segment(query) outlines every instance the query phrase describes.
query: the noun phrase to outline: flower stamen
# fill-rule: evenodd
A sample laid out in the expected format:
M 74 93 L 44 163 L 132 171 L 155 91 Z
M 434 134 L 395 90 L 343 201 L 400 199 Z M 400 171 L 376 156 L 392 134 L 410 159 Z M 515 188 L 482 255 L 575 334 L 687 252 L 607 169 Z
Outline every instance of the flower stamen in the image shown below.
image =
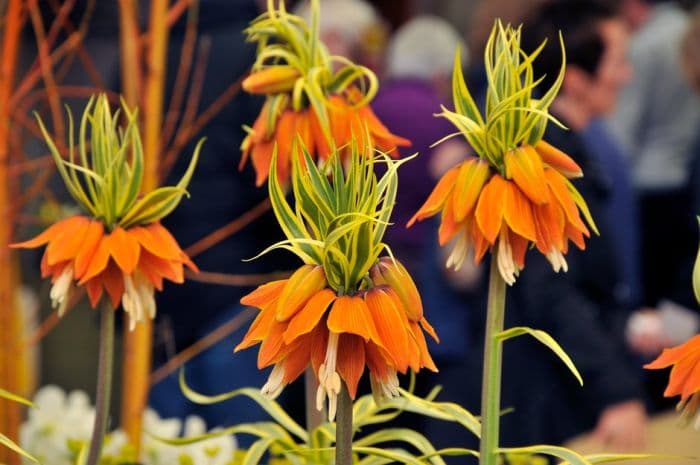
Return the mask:
M 318 372 L 319 386 L 317 391 L 316 406 L 318 410 L 322 410 L 326 396 L 328 396 L 329 402 L 329 406 L 328 413 L 329 421 L 333 421 L 335 417 L 337 406 L 337 398 L 341 389 L 341 379 L 336 369 L 339 337 L 339 333 L 330 332 L 327 348 L 325 360 L 321 365 Z

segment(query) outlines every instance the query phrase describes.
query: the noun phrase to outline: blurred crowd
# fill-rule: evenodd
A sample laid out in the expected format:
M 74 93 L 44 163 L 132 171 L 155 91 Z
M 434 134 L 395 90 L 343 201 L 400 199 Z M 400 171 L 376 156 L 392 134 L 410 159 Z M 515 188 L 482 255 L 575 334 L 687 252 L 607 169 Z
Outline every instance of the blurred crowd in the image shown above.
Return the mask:
M 410 139 L 414 145 L 401 155 L 420 154 L 402 168 L 393 225 L 385 239 L 416 279 L 425 308 L 443 341 L 431 348 L 441 372 L 419 378 L 419 394 L 440 383 L 445 388 L 439 399 L 457 402 L 478 414 L 486 285 L 484 268 L 466 263 L 458 272 L 445 269 L 445 252 L 436 245 L 437 223 L 423 222 L 406 231 L 405 224 L 430 193 L 438 177 L 473 152 L 462 137 L 448 137 L 457 131 L 447 120 L 433 116 L 444 106 L 451 108 L 453 63 L 458 52 L 475 99 L 483 100 L 486 81 L 482 63 L 486 34 L 497 17 L 522 27 L 523 47 L 532 52 L 545 39 L 549 42 L 534 65 L 545 89 L 551 86 L 560 68 L 559 30 L 566 46 L 566 70 L 559 94 L 550 110 L 569 130 L 550 125 L 544 139 L 568 153 L 581 165 L 586 176 L 575 184 L 587 200 L 601 233 L 589 241 L 585 251 L 569 250 L 569 272 L 556 274 L 539 254 L 528 253 L 526 268 L 507 296 L 507 326 L 530 326 L 548 331 L 572 357 L 586 381 L 581 389 L 558 359 L 529 339 L 507 342 L 502 407 L 514 410 L 502 418 L 502 444 L 559 443 L 586 431 L 611 448 L 635 450 L 642 446 L 648 417 L 669 406 L 662 397 L 666 373 L 651 376 L 640 367 L 668 346 L 681 343 L 700 331 L 700 314 L 692 293 L 691 272 L 698 245 L 700 150 L 700 13 L 688 2 L 641 0 L 499 0 L 460 2 L 322 0 L 321 36 L 331 50 L 375 70 L 382 83 L 372 108 L 393 133 Z M 266 196 L 266 189 L 255 189 L 252 170 L 237 172 L 242 125 L 252 122 L 263 101 L 241 94 L 205 128 L 208 144 L 190 188 L 192 197 L 168 219 L 171 230 L 185 246 L 253 207 Z M 158 328 L 168 327 L 173 338 L 158 348 L 157 365 L 242 311 L 237 302 L 249 289 L 190 283 L 179 288 L 169 288 L 161 297 Z M 202 97 L 203 106 L 253 63 L 254 50 L 243 42 L 242 29 L 260 10 L 253 0 L 201 0 L 200 32 L 210 40 L 211 56 Z M 195 259 L 202 270 L 226 273 L 258 273 L 292 269 L 293 258 L 280 253 L 263 261 L 242 263 L 278 239 L 277 226 L 269 215 Z M 257 372 L 254 351 L 231 354 L 242 335 L 242 329 L 188 364 L 188 378 L 195 389 L 212 393 L 247 385 L 262 385 L 266 374 Z M 150 403 L 164 416 L 184 416 L 195 409 L 180 393 L 173 375 L 154 386 Z M 213 426 L 265 417 L 243 401 L 196 411 Z M 422 426 L 438 446 L 474 446 L 474 439 L 450 425 L 427 422 Z M 301 417 L 301 384 L 287 392 L 287 407 Z M 293 5 L 301 16 L 309 16 L 307 5 Z M 176 29 L 173 48 L 182 40 Z

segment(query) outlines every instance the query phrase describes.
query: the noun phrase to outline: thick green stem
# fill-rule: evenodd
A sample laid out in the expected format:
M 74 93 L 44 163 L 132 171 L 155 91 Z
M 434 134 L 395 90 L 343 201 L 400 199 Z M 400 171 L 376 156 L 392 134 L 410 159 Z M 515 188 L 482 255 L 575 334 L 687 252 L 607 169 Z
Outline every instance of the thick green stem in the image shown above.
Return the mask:
M 97 386 L 95 406 L 96 412 L 89 452 L 87 461 L 87 465 L 95 465 L 99 462 L 103 441 L 107 431 L 112 383 L 114 340 L 114 327 L 115 311 L 105 298 L 101 311 L 101 319 Z
M 352 465 L 352 443 L 353 421 L 353 404 L 346 385 L 343 381 L 338 400 L 336 422 L 336 465 Z
M 489 289 L 484 346 L 484 360 L 482 384 L 480 461 L 480 465 L 496 465 L 499 434 L 501 379 L 502 363 L 502 341 L 496 336 L 503 331 L 505 310 L 505 282 L 499 272 L 495 255 L 491 261 Z

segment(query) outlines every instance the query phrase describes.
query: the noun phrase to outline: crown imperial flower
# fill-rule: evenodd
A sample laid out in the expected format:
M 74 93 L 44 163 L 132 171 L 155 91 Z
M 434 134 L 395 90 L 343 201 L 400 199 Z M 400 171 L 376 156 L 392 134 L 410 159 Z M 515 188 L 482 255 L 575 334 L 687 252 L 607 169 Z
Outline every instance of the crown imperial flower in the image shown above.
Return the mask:
M 256 172 L 256 185 L 261 186 L 268 176 L 274 146 L 277 146 L 277 172 L 282 183 L 286 183 L 290 175 L 293 156 L 301 156 L 299 152 L 293 150 L 295 138 L 299 135 L 312 158 L 326 159 L 335 149 L 340 150 L 344 159 L 348 157 L 351 139 L 353 134 L 360 144 L 365 143 L 394 157 L 398 156 L 397 147 L 410 145 L 409 141 L 391 133 L 376 116 L 369 105 L 377 90 L 377 77 L 367 68 L 353 63 L 344 57 L 332 56 L 319 38 L 319 6 L 317 1 L 312 1 L 312 23 L 310 28 L 302 18 L 286 12 L 283 0 L 276 9 L 273 0 L 268 0 L 267 12 L 254 21 L 246 31 L 248 41 L 258 42 L 258 54 L 251 73 L 242 83 L 243 89 L 251 93 L 265 95 L 266 99 L 260 114 L 251 128 L 246 127 L 248 134 L 241 146 L 243 154 L 239 168 L 242 169 L 250 158 Z M 366 127 L 370 137 L 361 139 Z M 360 152 L 372 154 L 371 150 L 366 151 L 361 148 Z
M 165 227 L 158 222 L 178 205 L 194 171 L 202 142 L 197 146 L 188 168 L 177 186 L 159 188 L 139 197 L 143 173 L 143 156 L 136 115 L 124 103 L 121 108 L 127 120 L 126 129 L 118 130 L 119 111 L 112 115 L 106 96 L 90 100 L 84 112 L 79 131 L 79 157 L 75 156 L 72 136 L 69 142 L 69 160 L 64 160 L 40 119 L 39 124 L 67 190 L 86 213 L 58 221 L 33 239 L 10 245 L 16 248 L 34 248 L 47 245 L 41 263 L 42 277 L 51 277 L 53 284 L 50 293 L 52 304 L 62 316 L 75 285 L 84 286 L 92 306 L 96 307 L 103 293 L 107 294 L 114 309 L 121 303 L 124 309 L 130 316 L 130 329 L 134 328 L 136 322 L 155 316 L 154 289 L 162 290 L 163 278 L 178 283 L 184 282 L 184 267 L 198 270 Z M 69 114 L 69 133 L 73 135 L 73 122 Z M 88 128 L 90 132 L 90 156 L 87 141 Z
M 485 50 L 485 66 L 489 84 L 486 97 L 486 116 L 482 117 L 465 83 L 461 68 L 459 51 L 456 56 L 453 77 L 453 96 L 456 113 L 445 109 L 439 116 L 445 117 L 459 129 L 476 153 L 444 174 L 424 204 L 409 222 L 409 228 L 414 222 L 442 213 L 438 239 L 442 246 L 456 238 L 446 266 L 460 268 L 469 251 L 473 251 L 475 262 L 479 263 L 488 250 L 494 251 L 500 273 L 508 284 L 513 285 L 519 272 L 525 265 L 525 254 L 531 243 L 551 262 L 554 271 L 567 270 L 565 256 L 570 241 L 580 248 L 585 248 L 585 238 L 590 236 L 589 228 L 598 232 L 584 200 L 569 179 L 583 176 L 581 167 L 566 154 L 542 139 L 548 122 L 560 123 L 547 111 L 557 93 L 564 77 L 564 64 L 555 82 L 540 98 L 533 97 L 533 91 L 541 80 L 534 80 L 532 63 L 545 45 L 543 44 L 529 56 L 520 48 L 520 29 L 504 26 L 499 21 L 491 34 Z M 566 62 L 562 43 L 562 63 Z
M 243 298 L 240 303 L 259 308 L 260 312 L 236 351 L 259 344 L 258 367 L 274 366 L 262 393 L 274 398 L 310 365 L 318 379 L 317 406 L 320 410 L 328 397 L 330 418 L 334 418 L 342 383 L 346 384 L 351 398 L 355 398 L 359 381 L 367 366 L 373 391 L 376 397 L 392 397 L 399 394 L 397 373 L 424 368 L 437 371 L 428 350 L 424 332 L 438 341 L 437 335 L 424 316 L 420 295 L 408 272 L 395 258 L 379 257 L 386 246 L 382 241 L 396 196 L 398 162 L 384 155 L 382 159 L 387 165 L 386 172 L 379 180 L 374 173 L 374 159 L 353 143 L 347 175 L 337 152 L 328 161 L 329 178 L 317 167 L 302 145 L 303 161 L 294 159 L 292 181 L 295 204 L 294 209 L 287 203 L 277 176 L 274 155 L 269 184 L 270 196 L 274 212 L 288 239 L 266 249 L 263 253 L 279 248 L 290 250 L 306 262 L 287 279 L 264 284 Z

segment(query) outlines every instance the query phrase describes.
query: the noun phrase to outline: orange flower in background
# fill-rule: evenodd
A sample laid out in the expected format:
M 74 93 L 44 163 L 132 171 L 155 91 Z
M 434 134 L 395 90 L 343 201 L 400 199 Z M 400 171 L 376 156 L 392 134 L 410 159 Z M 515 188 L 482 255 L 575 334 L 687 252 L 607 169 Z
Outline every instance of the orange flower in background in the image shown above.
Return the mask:
M 422 307 L 418 293 L 409 300 L 402 297 L 405 289 L 416 289 L 409 275 L 400 272 L 389 257 L 380 259 L 371 272 L 378 276 L 382 271 L 399 275 L 400 286 L 381 284 L 373 288 L 341 296 L 328 287 L 322 266 L 304 265 L 288 279 L 265 284 L 241 299 L 241 303 L 261 309 L 236 351 L 261 343 L 258 355 L 258 369 L 275 366 L 261 392 L 275 398 L 311 364 L 319 380 L 317 407 L 321 409 L 327 396 L 329 400 L 329 418 L 334 417 L 342 380 L 347 384 L 351 398 L 355 399 L 358 383 L 367 365 L 372 386 L 376 395 L 391 397 L 398 395 L 398 384 L 397 372 L 406 373 L 409 368 L 416 372 L 423 368 L 438 371 L 428 351 L 423 330 L 437 341 L 437 335 L 422 314 Z
M 344 95 L 331 95 L 323 111 L 327 112 L 330 126 L 331 142 L 324 132 L 316 110 L 310 107 L 295 111 L 291 106 L 283 109 L 273 109 L 269 101 L 265 103 L 261 112 L 241 146 L 242 154 L 239 169 L 243 169 L 250 158 L 256 173 L 256 185 L 261 186 L 267 179 L 272 158 L 272 148 L 276 145 L 278 150 L 277 161 L 278 176 L 283 184 L 288 182 L 291 171 L 293 149 L 296 137 L 300 138 L 309 153 L 316 159 L 326 160 L 334 147 L 340 148 L 343 159 L 346 159 L 353 134 L 359 143 L 364 140 L 364 124 L 369 135 L 369 145 L 395 158 L 399 156 L 398 147 L 410 145 L 410 141 L 391 133 L 378 118 L 369 105 L 355 106 L 354 99 Z M 358 94 L 357 89 L 348 89 L 347 95 Z M 301 156 L 298 148 L 295 156 Z
M 391 133 L 373 112 L 369 104 L 377 89 L 377 77 L 367 68 L 354 64 L 343 58 L 331 56 L 318 37 L 318 30 L 311 29 L 301 18 L 287 13 L 282 1 L 276 9 L 270 1 L 267 13 L 255 20 L 247 30 L 249 40 L 259 42 L 258 58 L 253 66 L 253 71 L 242 83 L 243 89 L 250 93 L 265 95 L 266 99 L 260 114 L 251 128 L 245 127 L 248 133 L 241 146 L 242 158 L 238 169 L 243 169 L 250 158 L 256 173 L 256 185 L 261 186 L 267 179 L 272 158 L 273 147 L 277 146 L 277 171 L 281 183 L 286 184 L 290 176 L 293 156 L 303 159 L 299 150 L 292 153 L 298 136 L 314 161 L 323 160 L 336 150 L 340 150 L 341 158 L 347 162 L 351 140 L 355 139 L 360 144 L 367 143 L 372 148 L 398 158 L 398 146 L 410 146 L 410 141 Z M 315 1 L 311 7 L 313 17 L 318 18 L 318 5 Z M 360 153 L 374 154 L 361 147 Z
M 568 155 L 541 139 L 549 120 L 557 122 L 547 111 L 563 80 L 563 65 L 555 84 L 537 99 L 531 95 L 537 84 L 532 67 L 537 51 L 530 57 L 521 49 L 519 31 L 498 22 L 492 33 L 485 51 L 486 71 L 490 85 L 486 103 L 486 114 L 483 118 L 467 87 L 462 74 L 459 51 L 456 56 L 453 78 L 453 97 L 456 113 L 445 109 L 439 116 L 445 117 L 459 129 L 478 156 L 470 157 L 444 174 L 424 204 L 406 226 L 440 213 L 439 244 L 444 245 L 456 238 L 446 266 L 459 268 L 468 254 L 472 252 L 477 265 L 489 249 L 494 252 L 500 274 L 508 285 L 513 285 L 519 272 L 525 265 L 525 254 L 531 243 L 551 262 L 554 271 L 567 270 L 565 257 L 570 241 L 581 249 L 585 248 L 585 237 L 590 237 L 589 228 L 598 232 L 583 198 L 569 180 L 583 176 L 581 168 Z
M 160 223 L 152 223 L 146 226 L 134 226 L 128 229 L 118 227 L 107 233 L 102 222 L 83 216 L 75 216 L 58 221 L 33 239 L 10 245 L 15 248 L 34 248 L 47 245 L 41 264 L 42 278 L 50 277 L 53 284 L 50 293 L 53 306 L 58 308 L 59 315 L 64 314 L 74 282 L 85 287 L 92 307 L 96 307 L 103 293 L 107 293 L 113 307 L 118 307 L 120 300 L 124 309 L 130 316 L 130 330 L 138 321 L 155 316 L 154 289 L 162 290 L 164 278 L 177 283 L 184 282 L 184 265 L 196 272 L 197 268 L 180 248 L 175 240 Z
M 10 245 L 15 248 L 34 248 L 46 245 L 41 264 L 41 277 L 50 277 L 52 282 L 50 297 L 59 314 L 64 313 L 74 286 L 84 286 L 92 306 L 96 307 L 102 296 L 106 294 L 112 307 L 117 308 L 120 302 L 130 318 L 130 330 L 137 322 L 156 316 L 154 290 L 162 290 L 164 278 L 176 283 L 184 282 L 184 266 L 193 271 L 199 271 L 160 221 L 176 207 L 184 194 L 197 162 L 202 142 L 198 144 L 186 172 L 176 186 L 156 189 L 144 195 L 140 195 L 144 168 L 143 155 L 136 114 L 124 105 L 121 110 L 128 123 L 124 129 L 118 126 L 118 113 L 112 114 L 106 96 L 102 95 L 89 101 L 82 118 L 78 154 L 73 163 L 64 161 L 40 119 L 39 124 L 67 190 L 86 213 L 60 220 L 32 239 Z M 99 149 L 88 150 L 86 137 L 88 133 Z M 69 153 L 74 154 L 72 138 L 69 142 Z M 69 119 L 72 134 L 72 119 Z
M 692 422 L 695 429 L 700 430 L 700 335 L 697 335 L 680 345 L 672 348 L 664 349 L 660 356 L 650 363 L 645 365 L 645 369 L 662 369 L 672 366 L 668 385 L 664 393 L 664 397 L 682 396 L 677 408 L 683 412 L 683 418 L 686 423 Z

